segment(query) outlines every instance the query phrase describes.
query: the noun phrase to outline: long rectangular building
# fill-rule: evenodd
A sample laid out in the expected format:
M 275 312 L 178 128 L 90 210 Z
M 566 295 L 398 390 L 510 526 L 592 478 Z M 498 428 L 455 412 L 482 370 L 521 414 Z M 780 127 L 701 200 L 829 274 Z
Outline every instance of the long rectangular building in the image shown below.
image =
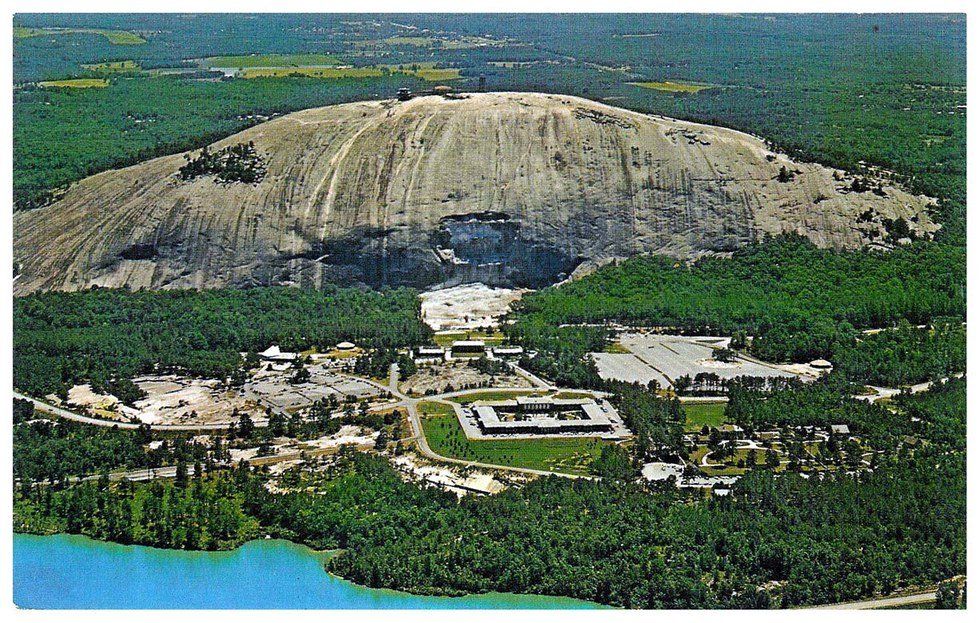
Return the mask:
M 521 396 L 513 400 L 485 402 L 474 405 L 473 412 L 482 431 L 487 434 L 547 434 L 570 433 L 608 433 L 613 431 L 614 425 L 599 404 L 592 400 L 576 400 Z

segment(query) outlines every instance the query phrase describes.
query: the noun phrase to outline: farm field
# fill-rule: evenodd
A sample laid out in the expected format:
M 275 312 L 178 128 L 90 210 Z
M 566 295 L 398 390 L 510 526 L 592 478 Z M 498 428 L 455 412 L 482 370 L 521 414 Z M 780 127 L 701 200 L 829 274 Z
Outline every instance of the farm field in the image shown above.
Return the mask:
M 350 78 L 379 78 L 387 75 L 388 71 L 377 67 L 334 67 L 312 66 L 260 67 L 245 67 L 238 75 L 244 79 L 267 78 L 302 77 L 331 79 Z M 451 68 L 420 68 L 418 69 L 396 69 L 389 72 L 413 76 L 428 82 L 448 81 L 460 78 L 460 70 Z
M 435 45 L 439 40 L 432 37 L 395 36 L 380 40 L 366 40 L 356 42 L 356 45 L 365 47 L 385 45 L 394 46 L 404 46 L 427 47 Z
M 44 36 L 56 35 L 89 34 L 100 35 L 106 38 L 110 44 L 121 45 L 136 45 L 145 44 L 146 40 L 138 34 L 121 30 L 78 28 L 43 28 L 13 27 L 13 37 L 21 39 Z
M 404 73 L 415 76 L 423 80 L 431 82 L 456 80 L 460 78 L 460 70 L 453 68 L 421 68 L 417 70 L 401 70 Z
M 420 406 L 424 431 L 429 444 L 434 452 L 447 457 L 493 464 L 533 469 L 557 471 L 575 474 L 586 474 L 591 461 L 598 456 L 602 448 L 607 442 L 595 438 L 472 441 L 466 438 L 451 406 L 433 402 L 422 402 Z
M 245 79 L 298 77 L 334 79 L 349 78 L 376 78 L 384 75 L 380 69 L 371 67 L 356 68 L 348 67 L 343 68 L 323 67 L 253 67 L 242 70 L 239 76 Z
M 715 88 L 711 85 L 674 82 L 669 81 L 655 82 L 651 82 L 632 82 L 628 84 L 642 88 L 675 93 L 686 93 L 693 94 L 708 89 Z
M 141 70 L 141 66 L 136 62 L 132 60 L 122 60 L 91 64 L 83 64 L 82 67 L 88 70 L 102 73 L 121 72 L 133 72 Z
M 48 81 L 43 81 L 38 84 L 42 87 L 49 88 L 69 88 L 74 89 L 97 88 L 104 88 L 110 86 L 107 80 L 99 78 L 77 78 L 71 79 Z

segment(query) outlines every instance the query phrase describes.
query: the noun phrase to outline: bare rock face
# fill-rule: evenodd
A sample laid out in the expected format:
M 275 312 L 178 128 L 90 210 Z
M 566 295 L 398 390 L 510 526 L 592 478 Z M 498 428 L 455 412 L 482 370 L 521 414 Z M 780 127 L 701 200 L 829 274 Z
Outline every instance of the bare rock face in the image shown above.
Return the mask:
M 685 258 L 708 252 L 727 252 L 769 233 L 799 232 L 823 247 L 859 247 L 883 236 L 882 219 L 905 218 L 918 234 L 937 230 L 926 212 L 931 200 L 886 185 L 878 192 L 851 192 L 849 175 L 819 165 L 796 163 L 767 149 L 760 139 L 735 131 L 640 114 L 573 97 L 537 94 L 491 93 L 452 99 L 430 95 L 405 102 L 375 101 L 305 110 L 261 124 L 214 144 L 213 150 L 252 141 L 267 170 L 259 183 L 220 183 L 210 175 L 183 182 L 178 175 L 183 153 L 92 176 L 72 186 L 56 204 L 14 215 L 15 293 L 100 286 L 142 288 L 198 288 L 279 284 L 315 286 L 324 282 L 425 285 L 480 280 L 496 286 L 537 286 L 567 276 L 579 265 L 650 252 Z

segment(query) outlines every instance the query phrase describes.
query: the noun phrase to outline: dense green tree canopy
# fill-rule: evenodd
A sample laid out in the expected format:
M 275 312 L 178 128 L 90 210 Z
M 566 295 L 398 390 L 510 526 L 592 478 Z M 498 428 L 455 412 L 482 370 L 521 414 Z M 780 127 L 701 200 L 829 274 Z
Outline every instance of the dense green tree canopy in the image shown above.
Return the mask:
M 231 290 L 137 292 L 97 289 L 82 292 L 37 294 L 14 299 L 14 383 L 17 388 L 39 395 L 60 391 L 68 384 L 89 380 L 101 382 L 114 377 L 128 377 L 157 370 L 180 370 L 196 375 L 225 378 L 242 363 L 241 352 L 258 352 L 275 343 L 285 350 L 327 349 L 346 339 L 368 347 L 392 347 L 426 343 L 431 331 L 421 322 L 419 301 L 415 291 L 403 289 L 380 292 L 332 287 L 316 290 L 275 287 L 237 291 Z

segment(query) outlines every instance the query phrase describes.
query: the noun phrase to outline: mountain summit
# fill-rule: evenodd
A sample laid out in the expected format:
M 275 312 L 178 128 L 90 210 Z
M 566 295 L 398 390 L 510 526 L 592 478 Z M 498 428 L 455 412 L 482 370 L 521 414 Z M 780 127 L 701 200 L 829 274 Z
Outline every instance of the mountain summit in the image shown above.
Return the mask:
M 209 287 L 284 284 L 313 286 L 326 282 L 424 286 L 478 280 L 494 285 L 544 285 L 569 274 L 580 266 L 643 253 L 663 253 L 681 258 L 733 250 L 768 233 L 799 232 L 821 246 L 852 248 L 883 239 L 886 220 L 902 218 L 919 234 L 937 229 L 926 212 L 932 200 L 816 164 L 799 163 L 770 150 L 762 140 L 741 132 L 633 112 L 570 96 L 525 93 L 487 93 L 352 103 L 300 111 L 255 126 L 201 150 L 164 157 L 90 177 L 73 185 L 55 204 L 14 215 L 15 293 L 103 286 L 141 288 Z

